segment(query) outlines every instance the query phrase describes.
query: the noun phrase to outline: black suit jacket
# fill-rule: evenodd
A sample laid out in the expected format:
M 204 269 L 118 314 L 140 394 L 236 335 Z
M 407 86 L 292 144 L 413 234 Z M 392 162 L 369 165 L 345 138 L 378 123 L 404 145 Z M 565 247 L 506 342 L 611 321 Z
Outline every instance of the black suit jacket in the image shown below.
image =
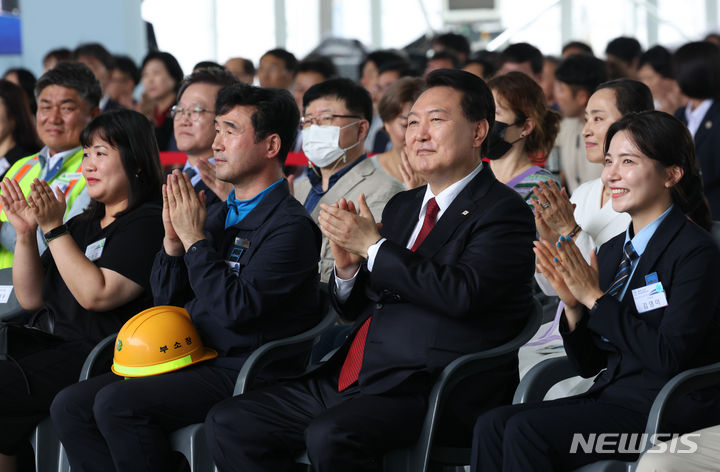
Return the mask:
M 713 220 L 720 220 L 720 100 L 715 100 L 705 115 L 694 137 L 696 152 L 696 158 L 702 173 L 704 192 L 708 199 L 710 206 Z M 685 114 L 685 107 L 676 111 L 675 116 L 687 125 Z
M 358 384 L 364 394 L 377 394 L 386 392 L 412 379 L 427 387 L 442 368 L 461 355 L 496 346 L 514 337 L 524 326 L 532 308 L 531 282 L 534 266 L 532 244 L 535 234 L 533 217 L 526 203 L 511 189 L 498 181 L 487 166 L 460 192 L 415 253 L 405 248 L 416 224 L 426 187 L 399 193 L 389 201 L 383 212 L 381 234 L 387 239 L 380 247 L 371 273 L 363 266 L 347 301 L 340 305 L 335 298 L 335 280 L 330 281 L 332 299 L 341 314 L 357 322 L 347 341 L 328 364 L 338 366 L 345 358 L 350 342 L 359 326 L 372 314 Z M 501 367 L 503 382 L 517 383 L 517 362 L 509 368 Z M 490 394 L 494 380 L 486 382 L 488 389 L 478 395 Z M 409 382 L 413 389 L 417 389 L 417 383 Z
M 717 343 L 720 336 L 720 252 L 708 232 L 691 222 L 676 205 L 657 229 L 641 257 L 622 301 L 604 294 L 593 309 L 586 313 L 573 332 L 569 332 L 564 315 L 561 320 L 561 330 L 568 356 L 582 376 L 589 377 L 606 368 L 598 377 L 590 391 L 609 401 L 640 411 L 648 411 L 657 393 L 668 380 L 683 370 L 711 363 L 720 359 Z M 634 303 L 632 290 L 646 285 L 645 275 L 656 272 L 665 291 L 668 303 L 666 307 L 639 314 Z M 626 233 L 622 233 L 601 246 L 598 256 L 600 289 L 606 290 L 611 284 L 620 262 Z

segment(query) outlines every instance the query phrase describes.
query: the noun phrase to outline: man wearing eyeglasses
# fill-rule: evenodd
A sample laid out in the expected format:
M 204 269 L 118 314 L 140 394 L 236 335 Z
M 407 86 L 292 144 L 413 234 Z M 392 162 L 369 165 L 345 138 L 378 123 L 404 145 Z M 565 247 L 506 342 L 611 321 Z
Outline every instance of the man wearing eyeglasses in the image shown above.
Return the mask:
M 174 134 L 178 150 L 187 154 L 187 159 L 182 170 L 189 176 L 196 193 L 204 190 L 207 197 L 207 206 L 225 199 L 230 190 L 226 185 L 215 178 L 215 173 L 212 144 L 215 137 L 215 102 L 219 90 L 238 82 L 234 75 L 228 71 L 217 68 L 203 68 L 193 73 L 184 80 L 179 90 L 177 103 L 171 110 L 174 126 Z
M 367 203 L 376 221 L 380 220 L 384 206 L 392 196 L 403 190 L 401 184 L 378 168 L 367 156 L 364 146 L 372 116 L 372 103 L 369 93 L 361 86 L 348 79 L 336 78 L 315 85 L 309 88 L 303 97 L 304 113 L 301 120 L 303 150 L 310 163 L 307 173 L 307 179 L 299 179 L 294 182 L 294 195 L 303 204 L 317 224 L 321 203 L 332 205 L 342 198 L 355 201 L 361 194 L 365 194 Z M 321 282 L 328 282 L 333 269 L 334 261 L 328 239 L 323 237 L 320 266 Z

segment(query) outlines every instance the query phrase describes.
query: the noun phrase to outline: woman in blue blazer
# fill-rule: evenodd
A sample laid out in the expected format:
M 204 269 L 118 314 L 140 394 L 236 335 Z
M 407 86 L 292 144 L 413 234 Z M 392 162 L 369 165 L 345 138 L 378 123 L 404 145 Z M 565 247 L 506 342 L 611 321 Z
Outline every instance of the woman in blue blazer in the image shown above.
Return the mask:
M 568 470 L 602 459 L 633 460 L 654 398 L 663 385 L 678 372 L 720 360 L 720 351 L 713 345 L 720 336 L 720 253 L 707 230 L 712 225 L 695 159 L 692 137 L 680 121 L 665 113 L 650 111 L 626 116 L 609 127 L 605 143 L 605 167 L 601 179 L 612 191 L 613 209 L 630 214 L 632 222 L 626 231 L 604 244 L 588 266 L 572 240 L 561 237 L 558 243 L 536 242 L 537 268 L 546 276 L 565 304 L 560 329 L 568 357 L 582 377 L 598 376 L 586 394 L 558 400 L 497 408 L 481 416 L 475 425 L 473 444 L 473 471 Z M 684 398 L 684 422 L 672 424 L 674 434 L 696 425 L 688 423 L 688 412 L 706 414 L 717 394 Z

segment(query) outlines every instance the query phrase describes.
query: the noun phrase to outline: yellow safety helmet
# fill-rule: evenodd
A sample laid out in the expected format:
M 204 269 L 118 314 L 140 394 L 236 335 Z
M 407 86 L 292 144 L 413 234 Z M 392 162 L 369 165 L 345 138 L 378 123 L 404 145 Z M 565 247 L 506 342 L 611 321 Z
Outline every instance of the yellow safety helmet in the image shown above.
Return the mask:
M 164 373 L 180 369 L 189 365 L 217 357 L 217 351 L 203 346 L 201 339 L 192 323 L 189 313 L 183 308 L 172 306 L 157 306 L 143 311 L 128 320 L 119 332 L 116 339 L 112 369 L 115 374 L 126 377 L 141 377 Z

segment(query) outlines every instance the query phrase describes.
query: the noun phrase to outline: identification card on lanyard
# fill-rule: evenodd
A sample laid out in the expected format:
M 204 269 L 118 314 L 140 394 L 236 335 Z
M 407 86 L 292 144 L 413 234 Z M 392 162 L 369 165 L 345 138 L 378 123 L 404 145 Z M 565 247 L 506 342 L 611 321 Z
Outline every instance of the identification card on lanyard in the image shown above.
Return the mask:
M 240 269 L 239 260 L 244 251 L 250 247 L 250 241 L 247 239 L 236 237 L 228 258 L 226 261 L 226 263 L 231 270 L 237 274 L 238 274 Z
M 106 238 L 103 238 L 87 246 L 85 252 L 86 257 L 91 261 L 95 261 L 100 258 L 104 249 Z

